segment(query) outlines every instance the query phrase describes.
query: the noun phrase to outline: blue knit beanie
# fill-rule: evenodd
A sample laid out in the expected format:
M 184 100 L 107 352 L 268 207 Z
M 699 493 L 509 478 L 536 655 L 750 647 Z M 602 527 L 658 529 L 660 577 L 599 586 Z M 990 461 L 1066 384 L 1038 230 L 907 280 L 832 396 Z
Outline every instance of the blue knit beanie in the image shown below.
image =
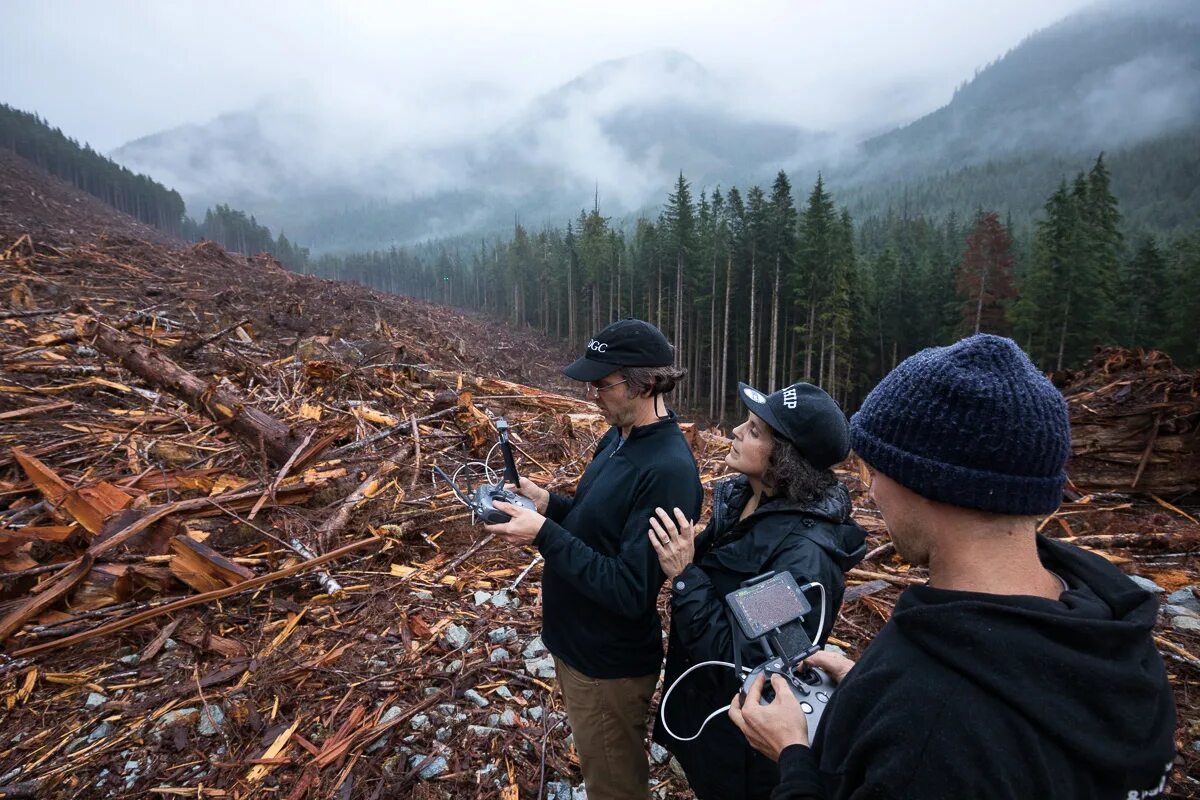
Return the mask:
M 1060 505 L 1070 444 L 1070 429 L 1065 399 L 1011 339 L 980 333 L 949 346 L 925 349 L 904 360 L 872 390 L 850 423 L 852 447 L 866 463 L 916 493 L 947 504 L 1003 514 L 1031 515 L 1052 513 Z

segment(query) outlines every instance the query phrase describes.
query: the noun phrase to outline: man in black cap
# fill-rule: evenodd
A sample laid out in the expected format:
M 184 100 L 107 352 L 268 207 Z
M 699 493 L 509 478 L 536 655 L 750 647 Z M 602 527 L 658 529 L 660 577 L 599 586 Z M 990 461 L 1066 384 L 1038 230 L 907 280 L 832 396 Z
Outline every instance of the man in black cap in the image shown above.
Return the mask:
M 509 522 L 487 527 L 511 543 L 536 545 L 544 558 L 542 640 L 554 657 L 558 679 L 590 800 L 643 800 L 649 796 L 645 724 L 662 661 L 662 629 L 655 602 L 665 579 L 645 534 L 656 508 L 682 508 L 693 520 L 699 513 L 703 494 L 694 457 L 663 397 L 686 372 L 673 366 L 673 349 L 659 329 L 641 320 L 622 320 L 605 328 L 588 342 L 585 355 L 563 370 L 566 375 L 583 383 L 611 427 L 599 444 L 572 497 L 553 494 L 522 478 L 520 492 L 534 501 L 536 512 L 497 502 L 496 507 L 513 516 Z
M 1011 340 L 982 333 L 947 347 L 925 349 L 901 363 L 872 391 L 851 421 L 851 445 L 872 472 L 871 496 L 882 513 L 898 555 L 930 570 L 927 584 L 909 587 L 898 599 L 893 614 L 856 664 L 832 653 L 816 653 L 808 663 L 826 670 L 839 685 L 811 746 L 804 716 L 786 686 L 774 678 L 777 698 L 760 706 L 760 684 L 731 705 L 730 716 L 756 748 L 779 762 L 782 779 L 771 800 L 947 798 L 1127 799 L 1163 796 L 1174 758 L 1175 706 L 1163 663 L 1151 637 L 1159 603 L 1103 558 L 1036 533 L 1039 519 L 1060 505 L 1071 438 L 1065 399 Z

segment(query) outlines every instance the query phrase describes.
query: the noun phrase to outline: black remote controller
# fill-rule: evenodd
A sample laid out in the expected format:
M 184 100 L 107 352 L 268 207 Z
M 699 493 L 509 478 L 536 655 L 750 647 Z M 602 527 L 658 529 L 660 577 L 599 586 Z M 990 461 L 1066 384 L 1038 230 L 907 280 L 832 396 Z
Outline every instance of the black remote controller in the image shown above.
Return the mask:
M 779 674 L 786 681 L 807 719 L 810 742 L 815 736 L 815 732 L 826 707 L 832 698 L 835 687 L 828 675 L 821 670 L 811 667 L 804 667 L 799 675 L 795 674 L 781 658 L 776 657 L 759 666 L 748 675 L 741 690 L 743 703 L 749 690 L 760 673 L 764 675 L 764 684 L 760 697 L 760 705 L 767 705 L 774 701 L 775 693 L 771 681 L 771 674 Z
M 498 524 L 507 522 L 512 518 L 508 514 L 494 507 L 494 503 L 498 501 L 523 507 L 532 510 L 536 510 L 534 502 L 530 499 L 502 487 L 488 484 L 480 487 L 476 492 L 475 497 L 477 505 L 476 512 L 483 522 L 490 524 Z

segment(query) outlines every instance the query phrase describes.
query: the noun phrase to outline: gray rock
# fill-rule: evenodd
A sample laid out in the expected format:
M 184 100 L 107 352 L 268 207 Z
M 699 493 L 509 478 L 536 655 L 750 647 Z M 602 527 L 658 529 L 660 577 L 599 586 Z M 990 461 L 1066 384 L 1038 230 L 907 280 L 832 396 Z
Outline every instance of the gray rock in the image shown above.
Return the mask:
M 501 663 L 508 660 L 511 656 L 511 655 L 507 649 L 501 647 L 493 650 L 489 655 L 489 662 L 493 664 Z
M 498 769 L 497 765 L 494 763 L 489 763 L 479 770 L 476 771 L 477 780 L 478 779 L 480 783 L 484 778 L 496 773 Z
M 518 727 L 520 724 L 518 715 L 511 709 L 509 709 L 504 711 L 499 720 L 501 726 L 511 728 Z
M 455 659 L 449 664 L 448 668 L 449 672 L 454 673 L 460 672 L 463 669 L 464 663 L 461 659 Z
M 140 656 L 137 654 L 132 654 L 130 655 L 124 656 L 118 659 L 121 664 L 129 666 L 137 666 L 140 661 Z
M 474 606 L 481 606 L 488 602 L 491 598 L 492 594 L 486 591 L 476 591 L 473 596 Z
M 13 782 L 21 773 L 23 767 L 17 767 L 2 775 L 0 775 L 0 786 L 3 786 Z
M 653 763 L 658 764 L 664 763 L 670 756 L 670 753 L 663 747 L 655 743 L 651 743 L 650 752 L 651 759 Z
M 487 707 L 490 702 L 474 689 L 468 689 L 464 694 L 464 698 L 481 708 Z
M 166 728 L 176 724 L 194 724 L 200 715 L 200 710 L 195 707 L 187 707 L 171 711 L 161 717 L 156 727 L 161 728 Z
M 106 695 L 94 692 L 90 692 L 85 701 L 85 708 L 92 709 L 100 707 L 109 700 Z
M 1129 579 L 1141 588 L 1155 594 L 1163 593 L 1165 590 L 1150 579 L 1135 575 L 1128 575 Z
M 450 703 L 443 703 L 435 706 L 434 711 L 442 717 L 448 718 L 454 715 L 457 711 L 457 706 Z
M 671 757 L 669 763 L 669 768 L 673 774 L 683 781 L 687 780 L 686 774 L 681 765 L 676 758 Z
M 398 718 L 404 713 L 402 708 L 398 706 L 392 706 L 385 710 L 384 714 L 380 717 L 379 724 L 386 724 Z
M 172 638 L 165 639 L 163 646 L 163 650 L 167 652 L 173 651 L 178 648 L 178 642 Z
M 541 658 L 525 660 L 525 666 L 526 670 L 529 674 L 539 678 L 555 678 L 556 674 L 553 657 L 546 655 Z
M 548 783 L 546 787 L 547 795 L 547 800 L 571 800 L 572 796 L 572 787 L 570 783 L 557 781 Z
M 418 590 L 412 592 L 412 595 L 418 599 L 428 601 L 433 599 L 433 596 L 431 592 L 426 590 Z
M 527 709 L 526 713 L 529 718 L 539 722 L 544 714 L 544 709 L 540 706 L 534 706 Z
M 513 628 L 507 627 L 501 627 L 488 632 L 488 636 L 489 642 L 493 644 L 499 644 L 517 639 L 517 633 Z
M 470 725 L 467 730 L 471 735 L 483 738 L 487 738 L 499 734 L 504 732 L 497 727 L 493 726 Z
M 1185 587 L 1167 595 L 1166 602 L 1169 604 L 1185 607 L 1195 614 L 1200 615 L 1200 601 L 1191 587 Z
M 421 770 L 419 774 L 422 779 L 430 780 L 439 776 L 445 774 L 449 771 L 449 766 L 446 758 L 440 755 L 432 758 Z M 409 770 L 414 769 L 428 758 L 426 755 L 417 754 L 410 757 L 409 762 Z
M 136 782 L 140 776 L 141 769 L 141 765 L 140 761 L 134 760 L 127 760 L 124 765 L 123 770 L 126 776 L 125 785 L 127 789 L 132 787 Z
M 532 690 L 526 689 L 527 690 L 522 690 L 521 695 L 527 700 L 532 700 L 536 694 Z
M 495 693 L 496 695 L 505 699 L 511 699 L 513 695 L 506 685 L 496 688 Z
M 1178 616 L 1171 619 L 1172 625 L 1178 630 L 1191 631 L 1200 631 L 1200 617 L 1190 616 Z
M 493 606 L 501 608 L 506 607 L 517 607 L 519 604 L 519 598 L 514 597 L 509 594 L 508 590 L 504 589 L 496 592 L 492 595 L 489 601 Z
M 85 736 L 74 739 L 70 742 L 65 749 L 66 754 L 70 754 L 82 748 L 90 742 L 92 741 L 89 737 Z
M 486 722 L 488 726 L 494 727 L 498 726 L 501 718 L 499 714 L 493 714 L 488 715 Z
M 465 628 L 456 624 L 451 624 L 446 630 L 444 636 L 446 642 L 452 649 L 460 649 L 466 646 L 470 640 L 470 632 Z
M 431 697 L 440 693 L 442 691 L 438 688 L 434 687 L 426 687 L 422 692 L 423 696 L 427 697 Z
M 452 729 L 448 727 L 441 727 L 436 730 L 435 735 L 436 740 L 440 742 L 446 742 L 452 737 Z
M 200 722 L 197 731 L 201 736 L 216 736 L 225 722 L 225 717 L 224 710 L 218 705 L 209 703 L 199 715 Z
M 1199 614 L 1188 606 L 1182 605 L 1169 604 L 1163 607 L 1163 612 L 1170 617 L 1177 617 L 1181 616 L 1194 617 L 1200 616 Z
M 1191 749 L 1195 752 L 1200 752 L 1200 739 L 1196 739 L 1191 744 Z
M 533 659 L 547 652 L 540 636 L 537 636 L 529 642 L 522 652 L 523 656 L 528 659 Z
M 845 656 L 846 654 L 845 650 L 837 645 L 833 644 L 827 644 L 823 647 L 825 651 L 834 653 Z
M 411 728 L 416 731 L 423 731 L 429 729 L 431 724 L 429 716 L 425 714 L 418 714 L 413 716 L 409 723 Z

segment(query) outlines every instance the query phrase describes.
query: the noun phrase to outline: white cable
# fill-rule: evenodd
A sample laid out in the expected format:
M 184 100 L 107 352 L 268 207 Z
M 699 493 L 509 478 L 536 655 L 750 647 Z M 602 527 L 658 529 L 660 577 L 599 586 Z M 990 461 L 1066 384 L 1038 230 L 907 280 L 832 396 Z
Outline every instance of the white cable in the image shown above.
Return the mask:
M 822 584 L 814 581 L 807 584 L 801 588 L 802 593 L 806 590 L 814 586 L 820 590 L 821 604 L 821 612 L 816 633 L 812 641 L 814 645 L 819 645 L 825 621 L 826 601 L 825 589 Z
M 665 692 L 660 705 L 660 716 L 664 729 L 673 738 L 682 742 L 693 741 L 701 735 L 708 722 L 723 713 L 727 712 L 730 707 L 728 704 L 714 711 L 705 719 L 700 728 L 693 736 L 685 738 L 677 735 L 671 730 L 666 720 L 666 709 L 670 695 L 683 678 L 700 667 L 717 665 L 736 670 L 735 664 L 728 662 L 713 660 L 698 663 L 689 668 L 679 676 Z M 743 667 L 744 672 L 752 671 Z

